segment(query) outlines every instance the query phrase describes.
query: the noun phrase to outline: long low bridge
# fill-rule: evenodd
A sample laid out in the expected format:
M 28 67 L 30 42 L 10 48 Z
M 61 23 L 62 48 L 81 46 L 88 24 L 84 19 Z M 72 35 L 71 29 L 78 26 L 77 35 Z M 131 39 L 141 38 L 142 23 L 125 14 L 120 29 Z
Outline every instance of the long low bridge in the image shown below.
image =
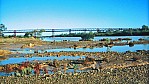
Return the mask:
M 14 33 L 15 36 L 17 34 L 15 33 L 20 33 L 33 32 L 40 32 L 38 31 L 47 32 L 52 32 L 52 36 L 54 36 L 54 33 L 57 32 L 67 32 L 72 33 L 70 32 L 74 32 L 78 31 L 76 32 L 81 31 L 85 31 L 83 32 L 89 31 L 100 32 L 113 31 L 121 31 L 131 29 L 137 29 L 135 28 L 70 28 L 72 29 L 69 28 L 67 29 L 31 29 L 17 30 L 6 30 L 2 32 L 5 33 Z

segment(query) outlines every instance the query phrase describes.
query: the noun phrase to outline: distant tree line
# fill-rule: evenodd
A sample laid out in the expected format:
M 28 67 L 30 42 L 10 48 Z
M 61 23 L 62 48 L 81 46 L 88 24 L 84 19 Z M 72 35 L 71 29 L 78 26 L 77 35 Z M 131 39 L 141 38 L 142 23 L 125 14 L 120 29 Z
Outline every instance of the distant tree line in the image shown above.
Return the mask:
M 81 37 L 82 39 L 81 40 L 85 41 L 90 40 L 94 38 L 94 36 L 144 36 L 149 35 L 149 30 L 148 26 L 144 25 L 143 24 L 142 28 L 139 28 L 135 29 L 129 28 L 124 30 L 120 30 L 112 31 L 114 30 L 109 30 L 105 32 L 100 32 L 100 31 L 92 33 L 94 32 L 85 33 L 87 32 L 80 33 L 76 33 L 64 34 L 56 35 L 56 37 Z
M 130 28 L 123 30 L 117 30 L 115 31 L 109 30 L 105 32 L 100 32 L 100 31 L 92 33 L 94 36 L 145 36 L 149 35 L 149 30 L 148 26 L 144 25 L 143 24 L 142 28 L 138 28 L 136 29 Z M 87 34 L 87 33 L 83 32 L 85 33 L 76 33 L 64 34 L 56 35 L 56 37 L 83 37 L 83 35 Z M 91 32 L 88 33 L 89 34 L 91 34 Z

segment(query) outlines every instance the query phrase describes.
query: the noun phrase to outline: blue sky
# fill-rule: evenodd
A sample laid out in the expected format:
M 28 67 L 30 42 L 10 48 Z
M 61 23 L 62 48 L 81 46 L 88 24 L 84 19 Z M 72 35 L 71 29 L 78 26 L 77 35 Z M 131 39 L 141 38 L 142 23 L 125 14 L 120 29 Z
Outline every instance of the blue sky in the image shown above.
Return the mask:
M 140 27 L 143 25 L 149 25 L 149 15 L 148 11 L 149 6 L 148 2 L 149 0 L 0 0 L 0 23 L 5 24 L 8 30 L 9 29 L 28 29 L 57 28 L 101 28 L 120 27 L 125 28 L 129 27 L 136 28 Z

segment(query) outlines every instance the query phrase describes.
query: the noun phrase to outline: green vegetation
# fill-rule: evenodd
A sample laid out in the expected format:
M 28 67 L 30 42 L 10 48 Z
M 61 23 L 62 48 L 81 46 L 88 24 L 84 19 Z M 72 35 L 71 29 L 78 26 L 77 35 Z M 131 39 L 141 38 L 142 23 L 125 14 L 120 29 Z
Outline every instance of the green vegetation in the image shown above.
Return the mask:
M 146 30 L 145 31 L 149 30 L 148 26 L 144 25 L 142 26 L 142 30 Z
M 91 32 L 87 33 L 82 33 L 81 36 L 82 40 L 85 41 L 89 40 L 94 39 L 94 37 L 95 35 Z
M 93 36 L 145 36 L 149 35 L 149 30 L 148 26 L 144 25 L 143 24 L 142 28 L 138 28 L 136 29 L 130 28 L 123 30 L 122 29 L 116 30 L 110 30 L 110 29 L 104 32 L 102 32 L 98 31 L 91 34 L 89 33 L 74 33 L 66 34 L 56 35 L 56 37 L 81 37 L 83 39 L 84 38 L 88 38 L 86 39 L 91 38 L 93 38 Z
M 46 31 L 43 29 L 42 29 L 38 31 L 36 30 L 34 30 L 30 32 L 26 32 L 24 36 L 22 35 L 18 35 L 15 37 L 20 38 L 27 38 L 31 37 L 40 38 L 42 36 L 42 32 Z M 14 35 L 10 35 L 6 36 L 2 36 L 5 38 L 11 38 L 16 36 Z
M 4 36 L 4 38 L 11 38 L 16 36 L 13 35 L 7 35 L 9 36 Z M 24 38 L 24 36 L 18 35 L 15 37 L 20 38 Z
M 4 24 L 0 24 L 0 37 L 3 37 L 4 36 L 3 31 L 7 30 L 7 29 Z
M 42 36 L 42 32 L 46 31 L 43 29 L 42 29 L 39 31 L 35 30 L 30 32 L 26 32 L 24 36 L 25 37 L 33 37 L 31 36 L 36 37 L 38 38 Z

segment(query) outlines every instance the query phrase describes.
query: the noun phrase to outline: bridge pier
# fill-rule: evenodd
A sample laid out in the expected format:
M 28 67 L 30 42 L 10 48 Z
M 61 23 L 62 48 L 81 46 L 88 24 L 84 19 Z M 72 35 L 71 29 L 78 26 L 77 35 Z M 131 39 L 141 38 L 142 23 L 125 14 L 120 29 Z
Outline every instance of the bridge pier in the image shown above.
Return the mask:
M 16 30 L 14 30 L 14 38 L 16 38 Z
M 0 31 L 0 37 L 3 37 L 3 31 Z
M 98 27 L 97 29 L 97 33 L 101 32 L 100 31 Z
M 69 34 L 71 34 L 71 29 L 69 29 Z
M 37 32 L 35 30 L 34 37 L 35 39 L 37 36 Z
M 52 29 L 52 37 L 55 37 L 54 33 L 54 29 Z
M 87 29 L 85 27 L 84 32 L 85 34 L 87 30 Z

